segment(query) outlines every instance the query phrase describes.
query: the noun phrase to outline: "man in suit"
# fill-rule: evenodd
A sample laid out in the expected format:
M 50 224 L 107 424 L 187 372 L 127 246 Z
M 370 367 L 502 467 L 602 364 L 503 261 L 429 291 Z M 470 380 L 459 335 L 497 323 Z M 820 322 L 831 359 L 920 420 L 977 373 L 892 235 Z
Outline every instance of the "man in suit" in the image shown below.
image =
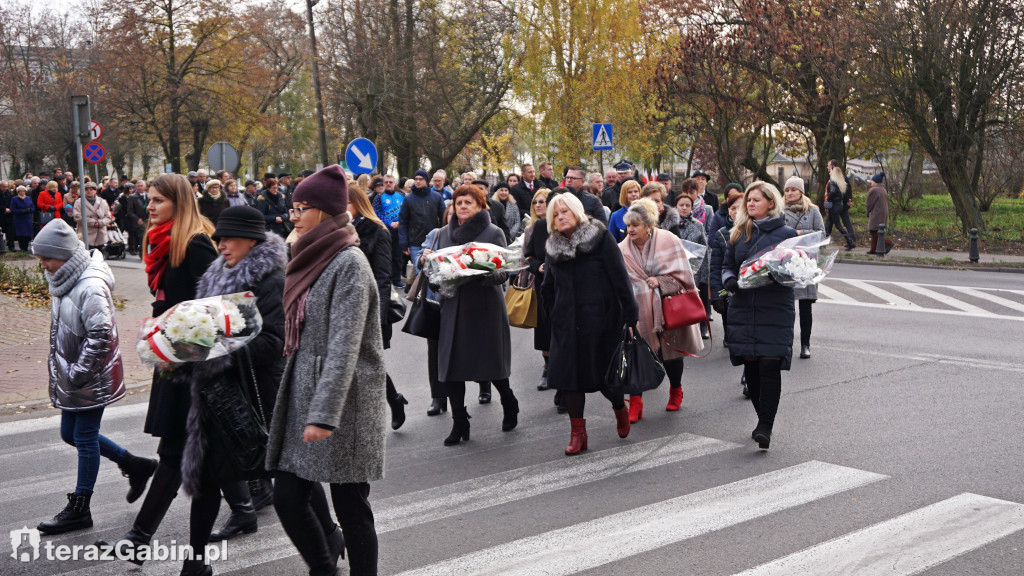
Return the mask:
M 536 173 L 534 166 L 531 164 L 523 164 L 521 167 L 522 180 L 509 191 L 515 199 L 521 215 L 524 216 L 528 214 L 534 194 L 541 188 L 540 182 L 535 179 Z

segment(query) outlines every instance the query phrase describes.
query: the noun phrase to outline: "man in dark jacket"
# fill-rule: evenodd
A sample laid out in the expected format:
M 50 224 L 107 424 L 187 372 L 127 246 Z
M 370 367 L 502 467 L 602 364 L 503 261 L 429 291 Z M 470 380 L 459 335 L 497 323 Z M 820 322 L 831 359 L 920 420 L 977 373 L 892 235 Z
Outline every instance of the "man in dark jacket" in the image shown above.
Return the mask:
M 559 186 L 558 182 L 554 179 L 554 170 L 551 162 L 546 161 L 540 163 L 538 167 L 539 175 L 537 179 L 541 188 L 547 188 L 551 190 Z
M 632 163 L 627 160 L 622 160 L 613 167 L 617 175 L 617 181 L 613 186 L 607 199 L 610 200 L 611 205 L 608 209 L 612 212 L 618 211 L 621 207 L 619 200 L 623 183 L 628 180 L 634 180 L 638 182 L 642 189 L 643 183 L 636 174 L 635 167 Z M 602 203 L 605 197 L 603 191 Z
M 720 204 L 716 194 L 705 189 L 711 177 L 705 172 L 701 170 L 698 170 L 690 176 L 697 181 L 699 185 L 698 195 L 701 196 L 705 203 L 712 208 L 713 213 L 717 212 Z
M 421 245 L 430 231 L 441 226 L 445 206 L 440 194 L 430 189 L 427 184 L 429 176 L 426 170 L 420 169 L 415 172 L 412 191 L 402 202 L 399 215 L 399 242 L 403 253 L 409 256 L 416 267 L 421 251 Z
M 565 177 L 566 185 L 578 199 L 582 202 L 586 214 L 607 225 L 608 221 L 602 202 L 594 195 L 580 191 L 585 183 L 585 172 L 582 167 L 574 166 L 567 168 Z
M 126 198 L 124 213 L 126 231 L 128 235 L 128 251 L 134 255 L 141 253 L 141 242 L 148 216 L 147 206 L 148 202 L 147 196 L 148 184 L 144 179 L 136 182 L 135 187 Z
M 615 210 L 618 203 L 618 189 L 616 185 L 618 184 L 618 173 L 613 167 L 604 174 L 604 185 L 600 192 L 600 196 L 603 204 L 611 211 Z
M 7 180 L 0 180 L 0 226 L 6 239 L 6 244 L 3 248 L 3 251 L 14 251 L 16 236 L 14 229 L 14 221 L 13 214 L 10 209 L 10 201 L 16 195 L 15 191 L 10 188 Z

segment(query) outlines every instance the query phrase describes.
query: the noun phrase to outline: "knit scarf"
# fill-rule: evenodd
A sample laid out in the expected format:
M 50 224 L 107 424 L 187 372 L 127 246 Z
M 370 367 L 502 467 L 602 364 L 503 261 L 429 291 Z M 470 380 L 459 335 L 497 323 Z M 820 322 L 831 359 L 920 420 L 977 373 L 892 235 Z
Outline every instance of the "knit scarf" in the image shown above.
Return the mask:
M 304 320 L 305 303 L 309 290 L 338 253 L 346 248 L 359 244 L 359 239 L 354 227 L 350 223 L 351 217 L 347 212 L 323 222 L 299 237 L 292 246 L 292 259 L 287 266 L 283 301 L 285 312 L 285 344 L 284 353 L 287 357 L 299 347 Z
M 698 195 L 696 200 L 694 201 L 691 216 L 703 224 L 705 224 L 706 219 L 705 202 L 702 197 Z
M 144 258 L 149 288 L 154 294 L 158 291 L 169 261 L 170 236 L 173 220 L 172 220 L 149 229 L 146 242 L 148 248 Z
M 802 199 L 794 203 L 786 203 L 786 209 L 796 214 L 801 214 L 804 210 L 803 202 Z
M 57 297 L 62 297 L 69 293 L 77 283 L 83 272 L 88 268 L 90 261 L 90 254 L 80 242 L 70 259 L 69 259 L 52 275 L 48 272 L 44 273 L 49 285 L 49 290 L 52 296 Z

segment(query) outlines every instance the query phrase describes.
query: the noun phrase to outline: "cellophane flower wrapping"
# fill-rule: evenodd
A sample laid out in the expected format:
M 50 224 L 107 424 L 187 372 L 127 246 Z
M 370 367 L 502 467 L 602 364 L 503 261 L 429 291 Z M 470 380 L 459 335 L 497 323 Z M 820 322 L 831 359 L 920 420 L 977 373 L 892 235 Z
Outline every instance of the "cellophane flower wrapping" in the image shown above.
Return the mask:
M 262 318 L 257 308 L 255 295 L 251 292 L 237 293 L 180 302 L 158 317 L 145 319 L 139 334 L 137 351 L 143 361 L 152 365 L 165 365 L 208 360 L 229 354 L 241 348 L 260 333 L 262 326 Z
M 774 282 L 790 287 L 805 287 L 819 283 L 828 275 L 838 252 L 824 249 L 830 243 L 822 231 L 809 234 L 786 239 L 770 250 L 747 260 L 741 265 L 738 281 L 739 287 L 744 289 L 760 287 Z
M 435 251 L 426 258 L 423 269 L 426 273 L 431 284 L 439 286 L 438 295 L 449 298 L 454 296 L 458 286 L 475 277 L 503 273 L 515 273 L 527 267 L 521 249 L 507 248 L 488 243 L 471 242 L 463 245 L 450 247 Z
M 696 278 L 707 256 L 708 249 L 706 246 L 686 240 L 681 240 L 687 255 L 687 260 L 692 273 Z

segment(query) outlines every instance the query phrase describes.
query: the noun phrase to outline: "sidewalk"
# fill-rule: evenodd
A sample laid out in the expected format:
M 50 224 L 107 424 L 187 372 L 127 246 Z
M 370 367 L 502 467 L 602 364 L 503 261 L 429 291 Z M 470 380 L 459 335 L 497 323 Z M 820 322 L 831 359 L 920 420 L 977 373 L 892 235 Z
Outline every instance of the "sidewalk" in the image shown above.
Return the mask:
M 932 260 L 937 265 L 948 263 L 960 263 L 971 266 L 967 251 L 938 251 L 908 250 L 900 249 L 898 245 L 883 257 L 866 254 L 867 248 L 859 247 L 850 252 L 840 250 L 836 261 L 873 262 L 880 263 L 889 262 L 919 264 L 927 264 Z M 1011 267 L 1024 267 L 1024 255 L 979 253 L 979 263 L 989 265 L 1007 264 Z
M 28 307 L 25 300 L 0 295 L 0 409 L 4 412 L 17 412 L 49 405 L 47 356 L 49 345 L 50 306 Z M 135 351 L 138 329 L 143 319 L 150 316 L 152 299 L 146 284 L 146 276 L 137 257 L 128 256 L 127 260 L 108 262 L 115 277 L 114 301 L 122 304 L 115 312 L 126 384 L 130 395 L 139 392 L 139 387 L 150 384 L 152 368 L 143 364 Z M 33 260 L 25 260 L 24 265 L 36 265 Z

